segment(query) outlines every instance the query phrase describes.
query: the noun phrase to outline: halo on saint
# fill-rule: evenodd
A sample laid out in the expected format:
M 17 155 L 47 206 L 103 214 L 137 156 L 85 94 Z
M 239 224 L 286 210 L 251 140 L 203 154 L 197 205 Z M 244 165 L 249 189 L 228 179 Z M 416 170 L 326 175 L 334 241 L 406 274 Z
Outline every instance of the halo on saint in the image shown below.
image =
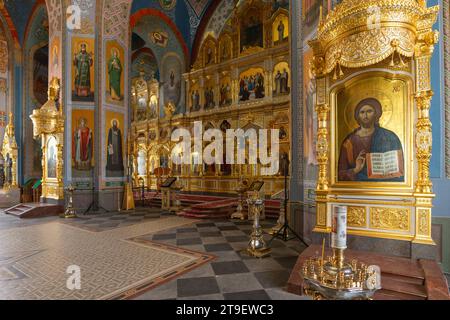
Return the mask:
M 83 120 L 86 126 L 88 122 L 86 118 L 84 117 L 80 117 L 78 120 L 78 125 L 80 125 Z
M 120 123 L 118 119 L 114 118 L 111 120 L 111 127 L 115 126 L 114 125 L 114 122 L 118 123 L 117 124 L 118 129 L 120 127 Z
M 388 124 L 392 117 L 393 113 L 393 109 L 392 100 L 384 93 L 378 90 L 369 90 L 371 91 L 358 94 L 354 94 L 354 96 L 348 100 L 347 104 L 346 104 L 344 113 L 345 115 L 344 120 L 347 127 L 350 131 L 359 126 L 354 117 L 354 111 L 357 104 L 364 99 L 369 97 L 377 99 L 381 103 L 382 107 L 382 115 L 379 121 L 380 126 L 384 127 Z
M 118 49 L 114 47 L 111 49 L 111 56 L 114 56 L 114 53 L 118 54 L 117 55 L 117 57 L 120 57 L 120 54 Z

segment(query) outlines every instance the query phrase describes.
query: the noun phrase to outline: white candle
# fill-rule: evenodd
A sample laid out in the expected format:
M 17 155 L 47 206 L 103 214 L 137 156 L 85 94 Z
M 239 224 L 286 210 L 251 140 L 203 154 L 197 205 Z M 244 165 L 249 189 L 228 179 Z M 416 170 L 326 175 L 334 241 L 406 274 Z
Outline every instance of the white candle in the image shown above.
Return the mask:
M 331 247 L 338 249 L 347 249 L 346 243 L 347 235 L 347 206 L 333 206 L 332 224 L 332 228 Z

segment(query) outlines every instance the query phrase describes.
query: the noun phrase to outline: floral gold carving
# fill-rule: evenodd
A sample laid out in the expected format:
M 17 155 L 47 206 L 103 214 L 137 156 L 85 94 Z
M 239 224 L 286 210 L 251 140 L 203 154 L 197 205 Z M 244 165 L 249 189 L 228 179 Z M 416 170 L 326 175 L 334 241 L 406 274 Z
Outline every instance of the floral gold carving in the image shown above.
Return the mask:
M 430 232 L 429 210 L 425 209 L 419 209 L 418 212 L 418 233 L 422 234 L 423 235 L 428 235 Z
M 350 206 L 348 208 L 348 214 L 347 223 L 349 227 L 366 227 L 366 208 L 364 207 Z
M 408 231 L 410 228 L 410 210 L 401 208 L 402 209 L 392 208 L 378 208 L 370 208 L 370 227 L 376 229 L 387 230 Z

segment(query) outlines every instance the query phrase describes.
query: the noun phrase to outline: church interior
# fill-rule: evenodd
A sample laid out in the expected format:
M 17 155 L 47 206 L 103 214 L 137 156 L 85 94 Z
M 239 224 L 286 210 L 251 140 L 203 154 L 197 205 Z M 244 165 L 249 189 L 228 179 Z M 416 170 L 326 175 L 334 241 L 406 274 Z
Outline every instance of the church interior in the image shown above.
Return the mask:
M 0 0 L 0 300 L 440 300 L 450 300 L 450 0 Z

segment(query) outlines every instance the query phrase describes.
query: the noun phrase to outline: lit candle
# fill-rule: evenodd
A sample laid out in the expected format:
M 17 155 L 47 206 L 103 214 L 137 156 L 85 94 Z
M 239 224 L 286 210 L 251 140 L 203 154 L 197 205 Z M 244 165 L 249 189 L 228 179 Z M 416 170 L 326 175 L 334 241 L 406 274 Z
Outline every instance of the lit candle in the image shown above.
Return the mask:
M 338 249 L 347 249 L 346 243 L 347 233 L 347 206 L 333 206 L 332 227 L 332 235 L 331 239 L 332 243 L 332 247 Z

